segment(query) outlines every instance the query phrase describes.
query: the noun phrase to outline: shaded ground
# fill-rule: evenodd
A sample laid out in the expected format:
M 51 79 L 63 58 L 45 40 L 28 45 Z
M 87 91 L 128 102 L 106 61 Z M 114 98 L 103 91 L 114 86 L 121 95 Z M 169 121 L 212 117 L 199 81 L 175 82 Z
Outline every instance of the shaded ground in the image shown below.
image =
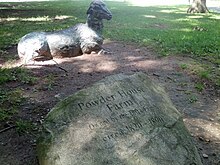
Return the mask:
M 218 96 L 211 91 L 206 91 L 202 93 L 198 93 L 194 87 L 193 78 L 186 74 L 179 66 L 193 60 L 192 59 L 181 57 L 173 57 L 160 58 L 149 48 L 140 48 L 136 46 L 117 42 L 109 42 L 103 46 L 114 53 L 105 55 L 101 54 L 83 55 L 78 57 L 62 59 L 55 59 L 59 66 L 68 71 L 67 73 L 55 66 L 53 61 L 50 61 L 42 63 L 38 62 L 28 67 L 35 76 L 39 78 L 36 84 L 31 86 L 19 84 L 8 84 L 7 87 L 12 88 L 19 85 L 28 101 L 23 104 L 18 115 L 22 119 L 32 121 L 34 125 L 39 126 L 48 112 L 57 102 L 79 90 L 89 86 L 101 79 L 109 75 L 120 73 L 130 74 L 141 71 L 145 73 L 152 79 L 164 87 L 176 107 L 183 115 L 184 121 L 195 140 L 202 158 L 204 165 L 220 165 L 220 100 Z M 39 130 L 37 129 L 28 133 L 20 134 L 13 128 L 0 133 L 0 161 L 2 165 L 37 165 L 36 148 L 36 140 Z M 9 55 L 16 55 L 16 49 L 12 48 Z

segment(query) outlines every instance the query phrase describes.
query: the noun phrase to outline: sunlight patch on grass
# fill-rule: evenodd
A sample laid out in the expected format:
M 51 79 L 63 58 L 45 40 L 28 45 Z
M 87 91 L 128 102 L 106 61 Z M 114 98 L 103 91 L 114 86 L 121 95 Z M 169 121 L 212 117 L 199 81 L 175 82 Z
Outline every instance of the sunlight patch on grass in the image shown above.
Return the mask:
M 160 10 L 160 12 L 165 13 L 175 13 L 179 12 L 179 10 L 171 9 L 173 10 L 168 9 L 170 10 Z
M 31 2 L 38 1 L 36 2 L 40 1 L 38 2 L 43 1 L 52 1 L 50 0 L 3 0 L 0 2 Z
M 210 17 L 209 18 L 213 19 L 220 20 L 220 15 L 213 15 Z
M 173 5 L 177 5 L 184 4 L 184 5 L 188 4 L 187 1 L 181 0 L 176 1 L 176 0 L 163 1 L 159 0 L 152 0 L 148 1 L 140 0 L 126 0 L 126 3 L 127 1 L 130 5 L 135 6 L 142 6 L 140 7 L 149 6 L 159 6 L 168 5 L 166 6 Z
M 187 28 L 182 28 L 177 30 L 180 30 L 178 31 L 187 32 L 192 32 L 194 30 Z
M 60 16 L 58 15 L 54 17 L 56 18 L 54 19 L 61 20 L 67 19 L 72 17 L 74 16 L 61 15 Z
M 178 22 L 183 22 L 190 21 L 190 19 L 188 18 L 186 18 L 182 17 L 184 18 L 179 18 L 173 21 Z
M 196 19 L 184 18 L 178 18 L 174 20 L 172 20 L 172 21 L 177 24 L 180 24 L 185 22 L 186 24 L 182 26 L 186 27 L 184 26 L 198 26 L 200 23 L 200 21 Z
M 73 16 L 62 15 L 58 15 L 53 18 L 48 17 L 50 16 L 37 17 L 23 18 L 17 17 L 1 18 L 0 17 L 0 22 L 4 22 L 6 21 L 10 22 L 11 21 L 23 21 L 38 22 L 53 21 L 54 19 L 57 20 L 63 20 L 73 17 Z
M 152 15 L 144 15 L 144 17 L 149 18 L 156 18 L 156 16 Z
M 38 22 L 45 21 L 49 21 L 52 19 L 48 17 L 50 16 L 45 16 L 43 17 L 38 17 L 24 18 L 20 20 L 25 21 L 31 21 Z
M 190 15 L 192 16 L 187 16 L 187 18 L 192 19 L 204 18 L 203 17 L 205 16 L 199 15 Z
M 9 32 L 5 32 L 3 35 L 7 37 L 9 37 L 13 35 L 13 34 Z

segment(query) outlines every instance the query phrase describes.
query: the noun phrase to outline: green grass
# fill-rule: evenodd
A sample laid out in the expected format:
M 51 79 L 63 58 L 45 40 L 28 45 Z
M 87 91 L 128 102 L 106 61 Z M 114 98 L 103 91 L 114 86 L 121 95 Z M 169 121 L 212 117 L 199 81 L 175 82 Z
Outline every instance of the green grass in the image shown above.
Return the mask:
M 200 83 L 196 83 L 195 85 L 195 89 L 196 87 L 197 91 L 202 92 L 203 91 L 205 87 L 204 88 L 204 84 L 199 82 Z
M 36 78 L 32 76 L 30 76 L 30 72 L 26 69 L 22 68 L 17 67 L 19 68 L 0 68 L 0 85 L 2 85 L 9 82 L 15 81 L 20 82 L 26 84 L 34 84 L 36 80 Z
M 34 128 L 34 126 L 31 122 L 23 120 L 19 119 L 21 120 L 16 121 L 15 125 L 16 129 L 16 131 L 20 134 L 27 133 L 31 132 Z
M 184 70 L 188 68 L 188 65 L 184 63 L 182 64 L 180 64 L 180 68 Z
M 12 90 L 7 90 L 1 89 L 0 96 L 0 106 L 1 104 L 0 111 L 0 122 L 6 121 L 11 119 L 18 111 L 18 108 L 23 101 L 24 101 L 24 97 L 22 95 L 22 91 L 20 89 Z
M 190 95 L 189 100 L 190 103 L 194 103 L 198 101 L 198 98 L 194 95 Z
M 0 111 L 0 122 L 6 121 L 11 119 L 15 114 L 17 114 L 19 108 L 25 99 L 23 96 L 22 88 L 21 90 L 19 87 L 19 86 L 23 84 L 27 84 L 31 85 L 35 83 L 37 79 L 35 77 L 31 76 L 29 71 L 27 69 L 21 68 L 9 68 L 11 69 L 6 68 L 2 69 L 0 67 L 0 106 L 1 104 Z M 14 83 L 15 87 L 9 88 L 7 88 L 7 85 L 11 84 L 9 83 Z
M 186 14 L 187 6 L 171 6 L 143 7 L 131 6 L 123 2 L 106 2 L 113 14 L 113 19 L 110 21 L 105 21 L 104 37 L 113 40 L 119 41 L 132 42 L 144 46 L 150 46 L 156 50 L 160 56 L 175 55 L 185 55 L 190 56 L 198 61 L 198 65 L 203 68 L 203 71 L 196 73 L 200 78 L 211 80 L 215 86 L 220 87 L 220 73 L 219 69 L 220 65 L 220 14 L 213 13 L 205 14 Z M 80 22 L 86 22 L 86 11 L 90 2 L 89 0 L 83 0 L 81 1 L 57 1 L 43 2 L 1 3 L 0 7 L 3 11 L 0 16 L 1 21 L 0 32 L 0 50 L 4 51 L 4 49 L 11 45 L 18 43 L 20 37 L 29 32 L 36 31 L 52 31 L 66 28 Z M 187 65 L 186 70 L 194 70 Z M 66 16 L 64 18 L 56 16 Z
M 48 75 L 44 78 L 43 77 L 44 81 L 43 86 L 41 88 L 44 90 L 53 90 L 55 83 L 55 79 L 54 75 L 50 74 Z

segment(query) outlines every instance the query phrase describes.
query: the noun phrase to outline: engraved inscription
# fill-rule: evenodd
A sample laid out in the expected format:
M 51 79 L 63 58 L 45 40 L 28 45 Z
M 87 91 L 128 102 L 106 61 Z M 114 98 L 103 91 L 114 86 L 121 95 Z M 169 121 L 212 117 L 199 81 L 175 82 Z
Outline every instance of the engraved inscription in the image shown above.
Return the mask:
M 102 105 L 108 102 L 116 101 L 115 100 L 115 95 L 109 95 L 111 96 L 104 97 L 102 96 L 95 100 L 92 100 L 88 102 L 82 103 L 83 102 L 79 103 L 78 102 L 78 107 L 80 110 L 92 108 L 96 106 Z
M 152 117 L 148 119 L 144 122 L 143 123 L 141 122 L 134 122 L 125 126 L 126 127 L 121 128 L 115 132 L 104 136 L 103 139 L 103 141 L 114 140 L 115 140 L 116 142 L 117 138 L 128 135 L 130 133 L 141 130 L 144 126 L 148 125 L 152 126 L 161 125 L 165 123 L 164 119 L 162 117 L 158 117 L 154 116 L 156 117 Z
M 133 95 L 138 94 L 145 91 L 141 88 L 137 87 L 138 88 L 133 88 L 127 91 L 123 90 L 120 90 L 115 93 L 108 96 L 104 96 L 96 97 L 98 98 L 87 102 L 81 102 L 77 104 L 77 106 L 80 110 L 93 108 L 97 106 L 104 105 L 106 105 L 109 111 L 110 109 L 110 111 L 122 109 L 123 107 L 127 107 L 134 104 L 133 103 L 132 100 L 126 100 L 117 104 L 114 102 L 117 101 L 119 99 L 128 97 Z
M 141 88 L 134 88 L 132 89 L 131 89 L 127 91 L 121 90 L 117 92 L 121 97 L 129 97 L 127 96 L 131 95 L 135 94 L 140 93 L 145 91 Z
M 121 102 L 117 104 L 113 103 L 110 103 L 106 105 L 110 111 L 118 110 L 129 107 L 135 104 L 134 103 L 132 100 L 126 100 L 128 101 Z
M 112 126 L 117 129 L 112 133 L 107 134 L 102 137 L 102 140 L 105 142 L 112 140 L 117 141 L 117 138 L 124 136 L 126 136 L 131 133 L 137 131 L 141 130 L 145 126 L 149 127 L 153 127 L 159 125 L 163 125 L 165 122 L 161 116 L 163 116 L 157 112 L 158 107 L 150 105 L 148 107 L 146 101 L 143 97 L 140 97 L 143 92 L 145 92 L 143 88 L 135 87 L 128 90 L 119 90 L 114 93 L 107 96 L 100 96 L 95 99 L 89 101 L 83 102 L 78 103 L 77 105 L 80 110 L 88 110 L 100 106 L 104 106 L 103 110 L 111 113 L 107 116 L 101 121 L 94 122 L 89 124 L 89 130 L 96 130 L 102 128 L 108 128 L 108 126 Z M 138 97 L 142 98 L 139 101 Z

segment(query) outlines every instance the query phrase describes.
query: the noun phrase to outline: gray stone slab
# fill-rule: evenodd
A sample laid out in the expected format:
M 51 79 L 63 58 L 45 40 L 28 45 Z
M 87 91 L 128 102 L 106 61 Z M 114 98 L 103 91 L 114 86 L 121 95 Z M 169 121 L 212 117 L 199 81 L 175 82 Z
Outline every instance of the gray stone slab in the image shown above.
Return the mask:
M 189 133 L 184 125 L 181 114 L 176 109 L 163 89 L 152 81 L 144 73 L 138 73 L 133 75 L 126 75 L 120 74 L 111 76 L 104 79 L 86 89 L 81 90 L 57 104 L 48 115 L 43 125 L 44 127 L 42 135 L 37 144 L 39 160 L 41 165 L 201 165 L 200 157 Z

